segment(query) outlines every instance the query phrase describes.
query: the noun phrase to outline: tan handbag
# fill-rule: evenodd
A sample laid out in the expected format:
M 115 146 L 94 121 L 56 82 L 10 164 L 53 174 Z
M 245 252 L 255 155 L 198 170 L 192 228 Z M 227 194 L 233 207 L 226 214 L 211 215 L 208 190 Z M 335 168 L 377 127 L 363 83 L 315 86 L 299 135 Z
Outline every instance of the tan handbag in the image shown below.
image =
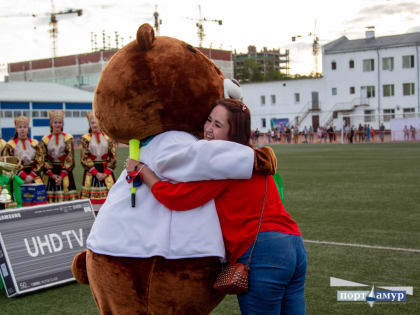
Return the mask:
M 256 242 L 258 238 L 259 231 L 261 226 L 267 191 L 267 176 L 265 176 L 265 192 L 262 207 L 256 238 L 254 241 L 248 260 L 247 265 L 241 263 L 237 263 L 233 265 L 228 265 L 224 267 L 217 277 L 215 283 L 213 284 L 213 288 L 218 291 L 228 294 L 242 294 L 248 292 L 248 272 L 250 268 L 250 264 L 252 255 Z

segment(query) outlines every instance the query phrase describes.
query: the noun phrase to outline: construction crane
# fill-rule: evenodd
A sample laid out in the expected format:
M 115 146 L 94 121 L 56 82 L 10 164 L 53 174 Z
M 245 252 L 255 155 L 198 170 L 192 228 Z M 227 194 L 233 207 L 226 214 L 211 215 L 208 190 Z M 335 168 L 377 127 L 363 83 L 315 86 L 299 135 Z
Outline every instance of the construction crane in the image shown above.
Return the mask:
M 25 17 L 30 16 L 35 18 L 38 17 L 45 16 L 45 15 L 49 16 L 49 23 L 51 27 L 49 31 L 52 41 L 52 56 L 56 58 L 57 52 L 57 45 L 58 29 L 57 25 L 58 23 L 57 16 L 62 15 L 73 14 L 77 14 L 77 16 L 81 16 L 84 10 L 80 9 L 69 9 L 62 11 L 56 12 L 54 5 L 53 0 L 51 0 L 51 5 L 52 9 L 51 12 L 46 13 L 34 14 L 24 14 L 4 15 L 0 15 L 0 18 L 6 18 Z
M 162 24 L 162 20 L 160 19 L 159 18 L 159 14 L 157 10 L 157 5 L 155 5 L 155 12 L 153 13 L 154 19 L 154 26 L 156 33 L 157 36 L 161 35 L 160 34 L 160 25 Z
M 24 14 L 4 15 L 0 15 L 0 18 L 7 18 L 26 17 L 30 16 L 36 18 L 36 17 L 49 16 L 49 25 L 52 27 L 49 31 L 52 42 L 52 56 L 56 58 L 57 52 L 57 45 L 58 29 L 58 25 L 57 27 L 58 21 L 57 16 L 71 14 L 77 14 L 77 16 L 81 16 L 84 10 L 80 9 L 69 9 L 62 11 L 56 12 L 53 0 L 51 0 L 51 12 L 34 14 L 28 14 L 22 13 Z
M 314 57 L 314 63 L 315 67 L 314 70 L 316 75 L 318 72 L 318 57 L 320 49 L 319 42 L 320 41 L 318 36 L 316 33 L 316 20 L 315 22 L 315 26 L 313 34 L 312 32 L 306 35 L 298 35 L 292 36 L 292 42 L 295 42 L 297 38 L 304 37 L 313 37 L 312 48 L 312 54 Z
M 199 38 L 199 47 L 202 47 L 203 42 L 205 35 L 204 29 L 203 22 L 215 22 L 219 24 L 217 25 L 222 25 L 222 20 L 212 19 L 214 20 L 207 19 L 202 17 L 201 10 L 201 5 L 198 5 L 199 11 L 199 17 L 198 19 L 192 18 L 186 18 L 188 19 L 198 21 L 196 22 L 197 30 L 198 28 L 197 34 Z
M 55 12 L 55 8 L 53 0 L 51 0 L 51 12 L 47 13 L 50 17 L 50 23 L 51 29 L 49 30 L 52 41 L 52 56 L 56 58 L 57 52 L 57 47 L 58 27 L 58 23 L 57 16 L 62 15 L 73 14 L 77 14 L 77 16 L 81 16 L 84 10 L 80 9 L 68 9 L 64 11 Z M 36 17 L 35 13 L 33 16 Z

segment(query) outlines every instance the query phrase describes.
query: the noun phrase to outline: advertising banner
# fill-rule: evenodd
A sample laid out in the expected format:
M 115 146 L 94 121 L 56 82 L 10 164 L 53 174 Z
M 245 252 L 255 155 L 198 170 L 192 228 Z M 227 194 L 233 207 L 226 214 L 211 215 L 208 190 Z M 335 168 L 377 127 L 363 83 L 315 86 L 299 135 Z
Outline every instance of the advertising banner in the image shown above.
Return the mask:
M 86 248 L 86 240 L 95 219 L 90 200 L 81 200 L 7 210 L 0 211 L 0 271 L 8 298 L 18 295 L 74 280 L 71 270 L 72 259 L 75 255 Z

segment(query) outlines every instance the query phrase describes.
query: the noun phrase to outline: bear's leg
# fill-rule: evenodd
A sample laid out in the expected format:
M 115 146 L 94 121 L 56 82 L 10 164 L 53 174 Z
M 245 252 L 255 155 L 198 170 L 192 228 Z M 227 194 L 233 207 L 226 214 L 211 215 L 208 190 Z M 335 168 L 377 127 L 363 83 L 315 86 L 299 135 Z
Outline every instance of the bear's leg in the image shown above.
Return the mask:
M 186 314 L 209 314 L 223 299 L 225 295 L 214 290 L 212 286 L 220 269 L 219 258 L 213 257 L 182 259 L 165 259 L 160 257 L 142 258 L 132 258 L 116 257 L 97 254 L 87 250 L 87 270 L 90 287 L 96 303 L 101 314 L 151 314 L 155 315 Z
M 215 257 L 194 258 L 184 259 L 166 259 L 159 257 L 156 262 L 150 281 L 149 296 L 149 308 L 152 314 L 183 314 L 209 314 L 224 298 L 225 294 L 215 291 L 212 287 L 221 266 L 219 258 Z
M 88 278 L 86 268 L 86 251 L 82 251 L 77 254 L 74 258 L 72 264 L 72 272 L 74 277 L 76 281 L 82 284 L 88 284 Z
M 150 275 L 157 258 L 133 258 L 117 257 L 97 254 L 89 250 L 87 252 L 87 272 L 92 293 L 98 308 L 101 314 L 129 315 L 136 314 L 151 314 L 148 309 L 148 291 Z

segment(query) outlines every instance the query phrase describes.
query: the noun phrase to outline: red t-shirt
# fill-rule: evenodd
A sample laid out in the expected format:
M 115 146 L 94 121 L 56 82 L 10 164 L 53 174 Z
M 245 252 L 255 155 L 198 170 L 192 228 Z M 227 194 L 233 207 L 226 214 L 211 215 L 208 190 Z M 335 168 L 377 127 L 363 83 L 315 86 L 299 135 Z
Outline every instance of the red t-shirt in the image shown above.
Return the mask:
M 241 255 L 245 253 L 255 240 L 263 203 L 265 188 L 265 176 L 254 173 L 250 180 L 215 180 L 174 184 L 164 181 L 157 182 L 152 188 L 152 192 L 157 200 L 171 210 L 187 210 L 196 208 L 214 198 L 222 230 L 228 260 L 230 264 L 234 264 Z M 272 176 L 267 176 L 267 192 L 261 228 L 259 232 L 270 231 L 275 231 L 287 234 L 301 235 L 296 223 L 285 210 L 280 198 L 276 185 Z

